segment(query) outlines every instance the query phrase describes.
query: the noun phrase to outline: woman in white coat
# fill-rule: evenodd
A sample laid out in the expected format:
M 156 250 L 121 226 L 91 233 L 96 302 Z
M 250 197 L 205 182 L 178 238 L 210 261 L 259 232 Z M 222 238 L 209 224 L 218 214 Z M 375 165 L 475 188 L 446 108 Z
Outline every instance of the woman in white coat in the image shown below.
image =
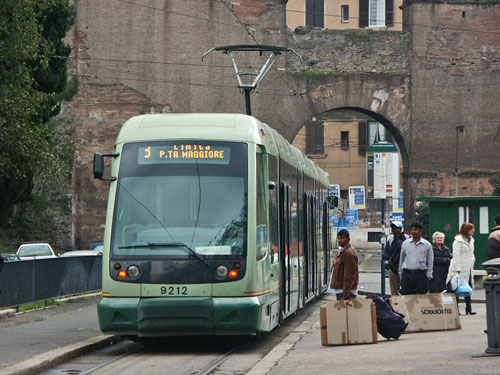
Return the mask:
M 473 269 L 475 260 L 474 251 L 474 240 L 473 235 L 475 230 L 473 224 L 469 223 L 463 223 L 453 243 L 453 257 L 450 264 L 446 282 L 448 283 L 456 273 L 457 274 L 461 275 L 464 281 L 468 283 L 471 288 L 474 289 Z M 477 313 L 472 311 L 471 304 L 471 297 L 464 297 L 466 305 L 466 314 L 474 315 Z M 457 295 L 457 306 L 460 298 Z

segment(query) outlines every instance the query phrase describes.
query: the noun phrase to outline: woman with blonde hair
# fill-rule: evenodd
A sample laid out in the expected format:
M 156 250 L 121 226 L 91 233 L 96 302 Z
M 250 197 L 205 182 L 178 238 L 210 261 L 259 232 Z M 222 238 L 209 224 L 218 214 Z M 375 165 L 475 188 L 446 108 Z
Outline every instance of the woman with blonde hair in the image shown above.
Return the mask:
M 451 261 L 449 270 L 446 282 L 449 283 L 455 274 L 461 275 L 464 281 L 468 283 L 471 288 L 474 289 L 473 270 L 475 260 L 474 251 L 474 240 L 473 235 L 475 230 L 473 224 L 465 222 L 461 226 L 460 231 L 456 236 L 452 246 L 453 252 L 453 257 Z M 474 315 L 477 313 L 472 311 L 471 304 L 471 297 L 464 297 L 466 305 L 466 314 Z M 457 295 L 457 306 L 460 298 Z

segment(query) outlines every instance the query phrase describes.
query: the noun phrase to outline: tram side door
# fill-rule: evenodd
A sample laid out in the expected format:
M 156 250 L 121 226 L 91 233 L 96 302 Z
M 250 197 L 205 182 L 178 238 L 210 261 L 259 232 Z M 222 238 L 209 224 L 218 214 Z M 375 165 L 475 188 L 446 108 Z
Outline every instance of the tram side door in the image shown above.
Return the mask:
M 290 310 L 290 306 L 291 275 L 291 260 L 292 256 L 290 246 L 290 211 L 289 213 L 290 203 L 289 201 L 290 197 L 289 191 L 290 189 L 288 185 L 281 183 L 280 186 L 279 212 L 280 222 L 280 260 L 282 264 L 282 281 L 283 285 L 282 290 L 282 309 L 285 314 Z
M 322 270 L 323 270 L 323 285 L 326 285 L 328 283 L 329 271 L 328 267 L 329 261 L 328 263 L 329 257 L 329 224 L 328 226 L 329 220 L 329 207 L 326 201 L 323 204 L 323 215 L 322 230 L 323 252 Z
M 311 272 L 311 288 L 313 295 L 316 293 L 317 277 L 317 265 L 316 242 L 316 223 L 315 219 L 316 219 L 315 211 L 316 209 L 315 204 L 315 200 L 311 195 L 310 200 L 310 205 L 309 209 L 310 217 L 309 216 L 310 224 L 309 240 L 310 246 L 310 250 Z
M 308 195 L 304 192 L 302 201 L 303 203 L 303 209 L 302 213 L 303 217 L 302 221 L 303 231 L 303 247 L 304 265 L 305 263 L 304 272 L 304 281 L 303 285 L 305 298 L 308 299 L 310 296 L 309 290 L 310 280 L 310 275 L 309 271 L 310 267 L 309 235 L 309 231 L 308 222 L 309 224 L 308 215 L 309 210 L 308 203 Z

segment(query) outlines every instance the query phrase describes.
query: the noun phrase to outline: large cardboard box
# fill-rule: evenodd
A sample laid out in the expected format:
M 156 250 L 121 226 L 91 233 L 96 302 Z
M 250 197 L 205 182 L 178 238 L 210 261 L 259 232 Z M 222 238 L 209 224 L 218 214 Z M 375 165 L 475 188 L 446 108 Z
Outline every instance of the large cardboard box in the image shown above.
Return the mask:
M 323 346 L 332 345 L 362 344 L 369 343 L 377 343 L 377 331 L 376 312 L 375 305 L 371 299 L 356 299 L 351 301 L 347 304 L 342 301 L 335 302 L 333 301 L 326 302 L 320 309 L 321 339 Z
M 405 318 L 409 323 L 405 333 L 416 332 L 446 330 L 461 329 L 461 325 L 454 294 L 418 294 L 416 295 L 404 295 L 392 296 L 390 300 L 392 307 L 398 312 L 405 315 Z

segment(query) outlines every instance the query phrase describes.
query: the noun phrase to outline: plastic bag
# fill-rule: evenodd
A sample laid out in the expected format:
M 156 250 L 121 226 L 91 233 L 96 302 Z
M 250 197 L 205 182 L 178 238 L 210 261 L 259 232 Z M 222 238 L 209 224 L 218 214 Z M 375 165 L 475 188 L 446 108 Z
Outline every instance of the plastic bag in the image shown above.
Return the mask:
M 450 283 L 451 283 L 451 287 L 457 297 L 462 297 L 460 296 L 467 297 L 472 296 L 473 290 L 463 278 L 460 274 L 455 274 L 451 280 Z
M 466 283 L 464 281 L 463 284 L 459 285 L 457 289 L 455 291 L 455 295 L 458 297 L 468 297 L 472 296 L 473 292 L 472 288 Z
M 457 288 L 465 282 L 460 274 L 455 274 L 452 278 L 450 282 L 451 288 L 452 291 L 455 292 Z

